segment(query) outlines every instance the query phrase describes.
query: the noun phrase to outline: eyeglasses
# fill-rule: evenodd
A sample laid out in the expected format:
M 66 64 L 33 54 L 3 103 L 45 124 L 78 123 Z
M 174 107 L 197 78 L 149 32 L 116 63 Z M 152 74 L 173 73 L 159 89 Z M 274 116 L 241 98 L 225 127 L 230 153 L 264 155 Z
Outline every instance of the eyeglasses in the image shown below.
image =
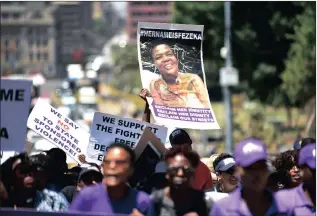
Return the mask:
M 103 161 L 104 165 L 109 166 L 111 163 L 115 163 L 115 165 L 120 166 L 124 165 L 124 164 L 128 163 L 128 160 L 105 160 Z
M 175 175 L 177 174 L 180 169 L 181 169 L 184 174 L 185 175 L 189 175 L 193 173 L 194 171 L 194 169 L 192 167 L 188 166 L 177 166 L 179 167 L 173 166 L 171 166 L 167 168 L 167 171 L 172 174 Z

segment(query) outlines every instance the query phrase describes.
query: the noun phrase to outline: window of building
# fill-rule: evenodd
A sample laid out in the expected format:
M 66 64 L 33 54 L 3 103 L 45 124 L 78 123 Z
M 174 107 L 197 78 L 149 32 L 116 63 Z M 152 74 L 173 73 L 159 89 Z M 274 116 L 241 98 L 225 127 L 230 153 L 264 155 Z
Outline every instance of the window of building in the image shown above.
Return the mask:
M 42 41 L 42 45 L 47 46 L 48 44 L 48 40 L 45 38 L 43 38 Z
M 5 51 L 5 61 L 8 62 L 9 60 L 9 52 L 7 48 Z
M 7 48 L 9 44 L 9 41 L 5 39 L 4 41 L 4 45 L 6 49 Z
M 13 18 L 14 19 L 18 19 L 22 16 L 21 15 L 20 13 L 14 13 L 12 14 Z
M 48 59 L 48 54 L 49 53 L 45 52 L 43 54 L 43 58 L 46 62 Z
M 37 60 L 40 61 L 41 57 L 41 53 L 39 52 L 37 52 Z
M 37 38 L 36 41 L 36 46 L 38 46 L 39 47 L 41 43 L 41 42 L 40 38 Z
M 29 60 L 32 61 L 33 61 L 33 52 L 30 52 L 29 55 Z
M 133 22 L 133 27 L 137 28 L 136 27 L 138 26 L 138 22 Z
M 8 19 L 9 17 L 9 13 L 1 13 L 1 18 L 4 19 Z M 2 2 L 1 3 L 2 5 Z
M 21 56 L 20 52 L 16 52 L 16 60 L 19 61 L 20 61 L 21 57 Z
M 16 39 L 15 44 L 16 49 L 18 49 L 20 46 L 20 40 L 18 39 Z

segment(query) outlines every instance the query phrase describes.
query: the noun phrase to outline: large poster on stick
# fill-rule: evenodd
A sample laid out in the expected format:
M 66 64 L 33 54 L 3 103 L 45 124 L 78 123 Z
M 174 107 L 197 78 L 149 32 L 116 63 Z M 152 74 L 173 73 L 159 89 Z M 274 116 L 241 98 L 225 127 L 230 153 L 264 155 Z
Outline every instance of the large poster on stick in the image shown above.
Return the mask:
M 209 101 L 209 96 L 206 87 L 203 59 L 202 43 L 203 39 L 203 25 L 197 25 L 168 24 L 158 23 L 152 23 L 138 22 L 138 53 L 141 76 L 143 88 L 147 89 L 149 93 L 147 99 L 150 105 L 150 108 L 155 119 L 159 124 L 181 128 L 202 129 L 220 129 Z

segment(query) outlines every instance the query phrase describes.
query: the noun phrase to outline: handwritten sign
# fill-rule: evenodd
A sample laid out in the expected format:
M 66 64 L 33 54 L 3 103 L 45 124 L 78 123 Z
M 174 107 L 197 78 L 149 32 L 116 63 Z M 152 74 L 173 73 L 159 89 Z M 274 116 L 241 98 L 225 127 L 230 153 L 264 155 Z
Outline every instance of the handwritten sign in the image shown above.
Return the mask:
M 1 150 L 6 151 L 16 151 L 20 152 L 25 150 L 25 142 L 26 134 L 27 130 L 26 125 L 31 103 L 31 93 L 32 81 L 22 80 L 16 80 L 2 79 L 1 77 L 0 94 L 1 109 L 0 132 L 0 146 Z
M 91 134 L 88 147 L 87 154 L 89 158 L 94 160 L 94 163 L 101 164 L 104 154 L 107 150 L 108 146 L 113 143 L 121 143 L 127 145 L 131 148 L 134 149 L 141 137 L 144 130 L 147 127 L 164 143 L 166 139 L 167 132 L 167 128 L 153 124 L 148 123 L 127 118 L 118 117 L 113 115 L 96 112 L 94 115 L 94 117 L 91 129 Z
M 86 152 L 89 140 L 89 133 L 83 129 L 75 123 L 69 118 L 65 117 L 61 114 L 54 108 L 45 102 L 41 99 L 39 99 L 36 104 L 31 113 L 28 120 L 27 126 L 35 132 L 54 144 L 65 152 L 77 162 L 80 163 L 78 159 L 78 154 L 86 154 Z

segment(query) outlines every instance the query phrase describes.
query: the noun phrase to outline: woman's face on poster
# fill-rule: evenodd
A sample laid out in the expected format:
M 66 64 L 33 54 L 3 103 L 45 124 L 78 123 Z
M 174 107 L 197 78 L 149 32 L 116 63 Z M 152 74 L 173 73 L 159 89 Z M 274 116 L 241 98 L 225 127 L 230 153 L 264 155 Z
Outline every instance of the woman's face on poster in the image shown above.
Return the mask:
M 168 76 L 172 76 L 177 77 L 178 73 L 178 61 L 172 50 L 168 45 L 164 44 L 160 44 L 153 49 L 152 55 L 156 66 L 162 75 Z

